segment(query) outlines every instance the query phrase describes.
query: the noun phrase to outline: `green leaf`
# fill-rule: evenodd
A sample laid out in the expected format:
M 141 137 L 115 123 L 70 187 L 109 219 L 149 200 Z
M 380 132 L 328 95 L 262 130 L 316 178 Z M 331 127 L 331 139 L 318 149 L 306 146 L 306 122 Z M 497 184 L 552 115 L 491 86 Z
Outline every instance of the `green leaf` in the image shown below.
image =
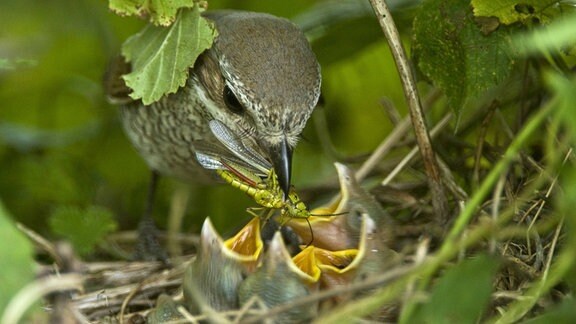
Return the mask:
M 117 224 L 111 212 L 104 208 L 96 206 L 92 206 L 84 210 L 77 207 L 70 206 L 66 207 L 60 207 L 53 212 L 49 220 L 52 231 L 62 236 L 71 242 L 80 255 L 86 255 L 92 252 L 96 244 L 104 238 L 108 233 L 112 232 L 117 228 Z
M 556 16 L 562 13 L 563 7 L 558 0 L 472 0 L 471 2 L 475 16 L 492 17 L 498 18 L 501 24 L 507 25 L 519 22 L 526 25 L 529 25 L 535 22 L 545 24 L 550 22 Z
M 143 103 L 147 105 L 158 100 L 164 95 L 176 92 L 180 86 L 184 86 L 188 76 L 188 71 L 202 52 L 211 47 L 213 40 L 216 36 L 216 32 L 212 23 L 200 16 L 200 12 L 197 6 L 190 10 L 186 9 L 180 11 L 174 24 L 166 28 L 149 25 L 139 33 L 129 38 L 123 45 L 122 53 L 132 65 L 132 72 L 123 76 L 126 83 L 133 91 L 130 96 L 135 99 L 142 99 Z
M 498 267 L 498 262 L 489 256 L 481 255 L 474 259 L 466 260 L 447 271 L 434 287 L 429 298 L 429 302 L 421 306 L 416 312 L 413 318 L 408 321 L 412 323 L 476 323 L 485 310 L 489 303 L 492 289 L 492 282 Z
M 0 314 L 4 314 L 4 310 L 8 303 L 15 294 L 34 278 L 34 271 L 33 251 L 32 246 L 20 231 L 17 230 L 0 201 L 0 236 L 4 242 L 0 247 L 0 259 L 2 264 L 0 274 Z
M 147 16 L 150 22 L 156 25 L 168 26 L 176 20 L 176 15 L 179 8 L 191 8 L 195 5 L 193 0 L 114 0 L 109 0 L 109 8 L 113 11 L 120 15 L 127 16 L 131 16 L 133 15 L 141 17 Z
M 537 324 L 560 323 L 576 323 L 576 301 L 572 298 L 567 298 L 559 305 L 555 307 L 550 308 L 545 314 L 524 322 L 524 324 Z
M 544 73 L 544 79 L 553 97 L 557 104 L 555 115 L 550 117 L 552 121 L 559 121 L 559 125 L 562 133 L 562 140 L 564 144 L 570 147 L 576 146 L 576 114 L 574 114 L 574 107 L 576 107 L 576 75 L 571 75 L 569 79 L 566 76 L 551 70 Z M 557 216 L 562 218 L 565 223 L 565 233 L 576 233 L 576 215 L 573 211 L 576 204 L 576 166 L 572 160 L 561 168 L 561 172 L 558 177 L 563 192 L 555 197 L 555 204 L 557 212 Z M 562 245 L 562 249 L 566 251 L 571 251 L 571 260 L 572 264 L 564 277 L 565 283 L 574 291 L 576 288 L 576 263 L 573 257 L 576 249 L 576 237 L 572 235 L 563 240 Z M 554 141 L 549 141 L 546 155 L 549 159 L 556 154 L 555 161 L 562 161 L 565 157 L 563 151 L 557 151 L 558 145 L 554 137 Z M 572 310 L 576 309 L 572 300 Z M 556 256 L 555 261 L 560 262 Z
M 558 118 L 562 123 L 564 127 L 564 131 L 571 137 L 571 143 L 576 145 L 576 114 L 574 114 L 574 108 L 576 105 L 576 75 L 569 79 L 562 75 L 549 71 L 544 74 L 544 78 L 551 91 L 559 100 L 558 110 L 557 111 L 559 115 Z M 575 193 L 575 198 L 576 196 L 576 190 Z
M 514 61 L 510 45 L 511 42 L 508 29 L 500 28 L 488 35 L 484 35 L 474 21 L 470 6 L 466 1 L 454 0 L 433 1 L 429 0 L 423 3 L 414 21 L 414 31 L 413 54 L 418 70 L 435 85 L 443 91 L 447 97 L 449 106 L 458 114 L 466 100 L 473 100 L 487 90 L 499 84 L 508 77 L 512 69 Z

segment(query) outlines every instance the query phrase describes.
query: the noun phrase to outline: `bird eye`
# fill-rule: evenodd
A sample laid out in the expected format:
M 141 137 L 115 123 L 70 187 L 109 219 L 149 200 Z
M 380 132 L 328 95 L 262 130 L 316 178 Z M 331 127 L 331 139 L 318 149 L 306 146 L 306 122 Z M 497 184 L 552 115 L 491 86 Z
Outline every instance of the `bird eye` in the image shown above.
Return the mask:
M 230 88 L 227 86 L 225 86 L 223 95 L 225 104 L 230 111 L 236 114 L 240 114 L 244 112 L 244 108 Z

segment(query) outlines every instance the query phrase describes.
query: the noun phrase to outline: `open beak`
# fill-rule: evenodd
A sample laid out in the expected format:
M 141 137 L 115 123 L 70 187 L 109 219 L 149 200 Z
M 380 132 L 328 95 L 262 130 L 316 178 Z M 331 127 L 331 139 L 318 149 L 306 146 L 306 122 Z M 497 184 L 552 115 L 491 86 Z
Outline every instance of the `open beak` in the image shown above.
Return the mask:
M 272 161 L 273 167 L 278 179 L 279 184 L 284 194 L 284 199 L 286 200 L 289 194 L 291 183 L 291 172 L 292 154 L 292 150 L 287 141 L 285 137 L 280 143 L 276 145 L 271 147 L 270 152 L 270 157 Z

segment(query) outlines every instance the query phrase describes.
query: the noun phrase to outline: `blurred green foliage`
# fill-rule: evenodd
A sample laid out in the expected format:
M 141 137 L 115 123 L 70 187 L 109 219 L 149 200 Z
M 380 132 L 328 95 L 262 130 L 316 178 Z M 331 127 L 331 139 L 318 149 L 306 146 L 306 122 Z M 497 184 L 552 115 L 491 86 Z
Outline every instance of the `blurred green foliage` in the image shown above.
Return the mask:
M 96 245 L 104 239 L 105 235 L 114 231 L 117 227 L 116 222 L 111 212 L 103 207 L 95 206 L 90 206 L 84 210 L 73 206 L 57 207 L 49 217 L 50 226 L 51 230 L 69 241 L 75 248 L 79 255 L 84 256 L 94 251 Z
M 0 200 L 0 237 L 10 244 L 3 244 L 4 246 L 0 251 L 0 257 L 3 265 L 0 274 L 0 314 L 4 314 L 4 311 L 12 296 L 16 294 L 20 289 L 31 281 L 34 277 L 33 268 L 34 270 L 33 252 L 32 245 L 28 239 L 20 232 L 16 228 L 2 202 Z
M 486 310 L 489 303 L 498 264 L 497 260 L 492 257 L 484 255 L 480 255 L 473 259 L 466 260 L 447 270 L 432 289 L 429 298 L 429 302 L 421 306 L 410 320 L 419 323 L 477 323 Z
M 527 324 L 538 324 L 561 323 L 574 323 L 576 320 L 576 313 L 574 310 L 576 307 L 576 301 L 572 298 L 567 298 L 558 305 L 554 306 L 550 311 L 544 314 L 529 320 L 522 323 Z

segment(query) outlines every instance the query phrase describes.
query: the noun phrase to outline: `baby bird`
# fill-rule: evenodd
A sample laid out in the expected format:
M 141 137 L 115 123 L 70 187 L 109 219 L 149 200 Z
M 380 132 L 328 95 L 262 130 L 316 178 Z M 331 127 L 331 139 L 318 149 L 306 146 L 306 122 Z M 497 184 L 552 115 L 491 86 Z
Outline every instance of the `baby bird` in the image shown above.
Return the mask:
M 245 279 L 239 287 L 239 301 L 241 305 L 245 305 L 249 303 L 258 301 L 264 304 L 268 308 L 286 304 L 297 301 L 301 298 L 311 294 L 311 289 L 309 285 L 313 283 L 314 279 L 309 275 L 301 270 L 295 265 L 287 251 L 280 232 L 276 232 L 271 242 L 262 265 L 257 271 Z M 298 323 L 309 322 L 317 313 L 317 303 L 308 303 L 290 309 L 277 315 L 273 319 L 274 323 Z

